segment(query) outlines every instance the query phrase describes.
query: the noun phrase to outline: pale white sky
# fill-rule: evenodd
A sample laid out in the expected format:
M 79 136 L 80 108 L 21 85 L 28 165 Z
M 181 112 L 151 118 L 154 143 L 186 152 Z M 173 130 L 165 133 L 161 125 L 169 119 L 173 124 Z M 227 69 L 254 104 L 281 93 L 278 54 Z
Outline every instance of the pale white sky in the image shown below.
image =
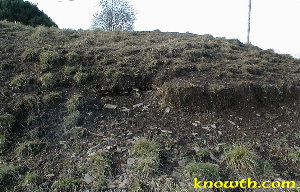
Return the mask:
M 135 31 L 145 31 L 158 29 L 164 32 L 189 32 L 197 34 L 210 34 L 216 37 L 236 38 L 243 42 L 247 41 L 246 40 L 248 9 L 248 4 L 249 0 L 128 0 L 137 11 L 137 19 L 135 23 Z M 300 58 L 300 27 L 299 23 L 300 15 L 300 0 L 252 0 L 251 35 L 250 39 L 251 43 L 265 49 L 271 48 L 280 53 L 287 53 Z M 71 1 L 67 0 L 28 0 L 34 3 L 57 23 L 60 28 L 85 29 L 89 28 L 94 14 L 100 9 L 98 4 L 99 0 L 75 0 Z

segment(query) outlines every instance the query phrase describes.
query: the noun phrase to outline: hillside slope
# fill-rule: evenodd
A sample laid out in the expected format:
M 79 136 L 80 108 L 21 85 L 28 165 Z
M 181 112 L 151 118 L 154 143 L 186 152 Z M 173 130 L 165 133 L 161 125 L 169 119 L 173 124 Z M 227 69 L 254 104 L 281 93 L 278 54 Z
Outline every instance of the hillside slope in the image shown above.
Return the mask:
M 0 191 L 123 191 L 193 191 L 193 178 L 198 177 L 204 180 L 230 180 L 250 177 L 259 181 L 279 179 L 300 180 L 300 132 L 299 128 L 300 96 L 300 61 L 288 55 L 282 55 L 231 39 L 215 38 L 209 35 L 151 32 L 115 32 L 59 30 L 55 28 L 31 27 L 0 21 L 0 187 Z

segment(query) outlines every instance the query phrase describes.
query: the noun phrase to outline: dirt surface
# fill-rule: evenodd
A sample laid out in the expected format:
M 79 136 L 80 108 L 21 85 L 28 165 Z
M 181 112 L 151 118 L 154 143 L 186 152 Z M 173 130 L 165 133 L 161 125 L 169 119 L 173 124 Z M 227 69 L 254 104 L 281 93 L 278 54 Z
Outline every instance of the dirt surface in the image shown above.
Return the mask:
M 0 157 L 3 166 L 21 166 L 26 170 L 19 174 L 23 180 L 7 185 L 0 182 L 1 191 L 11 190 L 18 191 L 128 191 L 139 191 L 132 187 L 137 177 L 130 168 L 135 140 L 140 137 L 144 137 L 155 140 L 160 146 L 158 171 L 151 175 L 143 175 L 149 179 L 138 180 L 142 191 L 172 191 L 171 188 L 163 188 L 161 183 L 167 184 L 162 178 L 166 176 L 174 181 L 173 186 L 178 186 L 175 191 L 192 191 L 192 180 L 182 181 L 180 169 L 183 161 L 188 161 L 196 158 L 197 148 L 210 148 L 213 155 L 202 161 L 218 164 L 221 170 L 220 179 L 234 178 L 233 171 L 228 168 L 223 156 L 229 146 L 246 145 L 260 157 L 268 162 L 276 173 L 272 179 L 300 180 L 300 132 L 299 127 L 300 97 L 300 61 L 288 55 L 280 55 L 271 50 L 264 50 L 252 45 L 246 45 L 234 39 L 215 38 L 209 35 L 151 32 L 114 32 L 61 30 L 54 28 L 34 28 L 0 21 L 0 115 L 11 114 L 15 119 L 10 132 L 2 122 L 0 133 L 9 141 Z M 110 159 L 110 172 L 106 177 L 107 183 L 100 189 L 93 189 L 94 183 L 84 179 L 90 168 L 89 161 L 91 156 L 98 153 Z M 33 147 L 29 149 L 28 155 L 20 155 L 17 148 L 28 141 L 43 142 L 43 147 L 35 153 Z M 41 183 L 34 188 L 25 182 L 27 173 L 37 173 L 42 179 Z M 74 188 L 55 188 L 54 185 L 65 178 L 73 178 L 77 181 L 70 184 Z M 70 100 L 75 94 L 80 96 L 78 105 L 72 108 Z M 47 52 L 46 57 L 40 56 Z

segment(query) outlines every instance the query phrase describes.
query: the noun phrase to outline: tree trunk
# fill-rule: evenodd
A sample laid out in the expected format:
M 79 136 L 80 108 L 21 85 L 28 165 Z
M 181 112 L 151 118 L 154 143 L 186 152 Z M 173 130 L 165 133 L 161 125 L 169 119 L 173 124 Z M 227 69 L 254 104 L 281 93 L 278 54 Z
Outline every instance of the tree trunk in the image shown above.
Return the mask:
M 251 0 L 249 0 L 249 5 L 248 20 L 248 25 L 247 40 L 247 44 L 250 44 L 250 31 L 251 17 Z

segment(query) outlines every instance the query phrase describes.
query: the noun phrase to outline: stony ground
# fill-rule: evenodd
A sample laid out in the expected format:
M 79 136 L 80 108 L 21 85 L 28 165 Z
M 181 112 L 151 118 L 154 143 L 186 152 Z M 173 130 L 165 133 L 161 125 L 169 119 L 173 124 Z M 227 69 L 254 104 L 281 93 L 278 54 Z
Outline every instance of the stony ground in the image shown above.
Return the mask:
M 252 45 L 245 45 L 238 41 L 191 34 L 151 32 L 124 32 L 78 31 L 39 27 L 35 28 L 4 22 L 0 23 L 0 191 L 193 191 L 193 177 L 205 180 L 237 180 L 250 177 L 258 181 L 269 180 L 300 180 L 300 134 L 299 125 L 300 61 L 288 55 L 280 55 L 271 50 L 263 50 Z M 218 189 L 214 191 L 252 191 L 243 189 Z M 294 191 L 296 190 L 276 189 L 272 191 Z

